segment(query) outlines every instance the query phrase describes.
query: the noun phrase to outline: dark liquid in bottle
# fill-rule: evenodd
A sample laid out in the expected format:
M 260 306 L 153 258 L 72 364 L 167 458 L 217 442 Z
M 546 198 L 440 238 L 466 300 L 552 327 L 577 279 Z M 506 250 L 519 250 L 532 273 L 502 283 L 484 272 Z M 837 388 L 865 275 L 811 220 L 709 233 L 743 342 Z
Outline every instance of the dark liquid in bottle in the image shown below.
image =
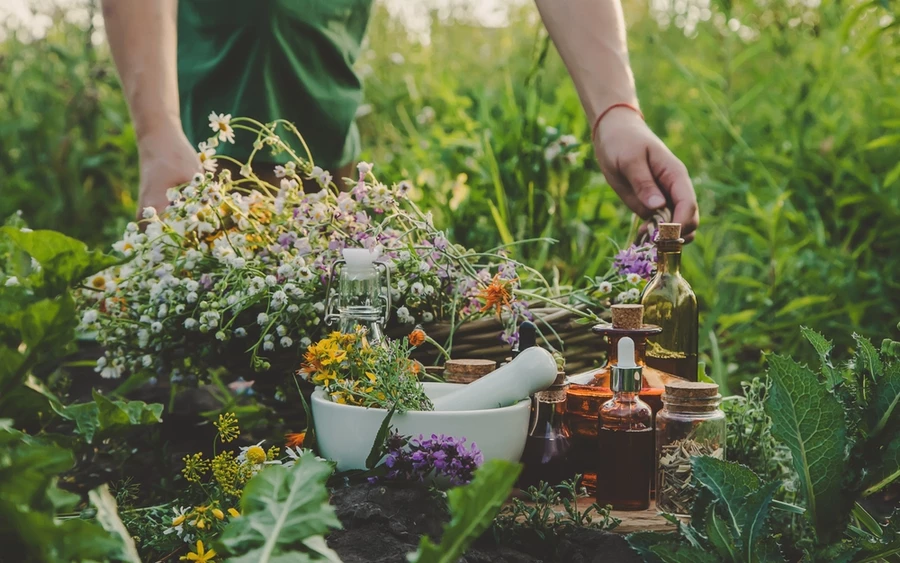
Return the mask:
M 543 481 L 551 485 L 556 485 L 565 480 L 573 479 L 575 472 L 569 455 L 570 449 L 569 439 L 559 436 L 552 438 L 528 436 L 521 460 L 524 466 L 518 482 L 519 489 L 534 486 Z
M 651 484 L 653 475 L 654 435 L 652 428 L 637 430 L 612 430 L 601 427 L 598 432 L 599 462 L 597 469 L 597 502 L 602 506 L 610 503 L 617 510 L 643 510 L 649 508 Z

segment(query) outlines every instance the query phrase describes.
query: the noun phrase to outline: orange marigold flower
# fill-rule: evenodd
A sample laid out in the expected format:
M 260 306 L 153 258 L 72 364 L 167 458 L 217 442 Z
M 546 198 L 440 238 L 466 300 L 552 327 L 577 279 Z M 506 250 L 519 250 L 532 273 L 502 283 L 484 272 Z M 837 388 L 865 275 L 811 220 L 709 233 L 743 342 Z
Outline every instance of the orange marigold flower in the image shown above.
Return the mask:
M 285 447 L 302 447 L 304 443 L 306 432 L 302 432 L 298 433 L 289 433 L 285 435 Z
M 493 278 L 491 282 L 477 295 L 485 304 L 480 311 L 485 312 L 491 309 L 495 309 L 498 316 L 500 316 L 504 307 L 509 307 L 512 303 L 512 285 L 515 279 L 502 279 L 498 273 Z
M 411 346 L 416 347 L 421 346 L 425 342 L 426 336 L 425 332 L 421 329 L 417 328 L 410 333 L 408 337 L 409 343 Z

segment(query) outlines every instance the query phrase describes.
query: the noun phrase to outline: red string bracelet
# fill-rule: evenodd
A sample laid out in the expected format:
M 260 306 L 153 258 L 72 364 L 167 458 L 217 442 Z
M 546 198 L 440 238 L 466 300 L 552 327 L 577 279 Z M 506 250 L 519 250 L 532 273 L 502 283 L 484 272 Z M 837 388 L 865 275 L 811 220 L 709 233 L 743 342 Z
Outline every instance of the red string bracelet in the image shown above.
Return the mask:
M 612 110 L 616 108 L 626 108 L 631 110 L 638 114 L 638 115 L 643 121 L 645 118 L 641 111 L 635 106 L 631 104 L 623 102 L 619 102 L 611 105 L 604 110 L 597 118 L 594 122 L 591 133 L 591 139 L 593 140 L 596 136 L 601 120 Z

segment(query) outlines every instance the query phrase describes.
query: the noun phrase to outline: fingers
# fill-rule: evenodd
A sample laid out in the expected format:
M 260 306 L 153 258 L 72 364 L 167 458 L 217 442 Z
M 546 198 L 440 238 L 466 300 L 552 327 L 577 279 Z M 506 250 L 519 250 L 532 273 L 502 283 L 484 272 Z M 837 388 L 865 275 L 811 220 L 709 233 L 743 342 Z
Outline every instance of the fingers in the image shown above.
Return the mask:
M 682 235 L 688 243 L 694 238 L 694 233 L 699 225 L 699 210 L 695 192 L 687 169 L 682 162 L 664 146 L 660 145 L 651 150 L 650 166 L 659 185 L 667 195 L 673 211 L 673 222 L 682 224 Z
M 646 153 L 642 153 L 643 157 L 632 158 L 623 163 L 621 173 L 625 180 L 630 186 L 635 198 L 643 209 L 642 212 L 634 211 L 646 220 L 656 210 L 666 206 L 667 200 L 656 179 L 651 169 Z

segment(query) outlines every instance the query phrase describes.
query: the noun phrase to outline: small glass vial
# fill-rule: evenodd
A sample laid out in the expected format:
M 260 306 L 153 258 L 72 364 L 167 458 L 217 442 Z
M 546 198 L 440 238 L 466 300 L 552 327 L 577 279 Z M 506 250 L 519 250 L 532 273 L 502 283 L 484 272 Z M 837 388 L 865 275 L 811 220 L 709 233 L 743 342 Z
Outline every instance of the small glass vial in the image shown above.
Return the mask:
M 634 342 L 630 337 L 622 337 L 618 343 L 617 364 L 611 368 L 613 397 L 600 408 L 598 420 L 598 447 L 596 463 L 597 475 L 596 499 L 599 505 L 610 504 L 616 510 L 644 510 L 649 508 L 653 476 L 654 454 L 653 414 L 650 406 L 639 398 L 642 379 L 642 367 L 635 363 Z
M 553 486 L 574 477 L 575 473 L 570 457 L 571 435 L 564 419 L 566 412 L 566 376 L 564 371 L 560 370 L 555 381 L 549 388 L 534 395 L 534 414 L 521 461 L 524 467 L 518 482 L 519 489 L 537 485 L 541 480 Z
M 684 516 L 688 515 L 696 492 L 691 485 L 691 457 L 696 456 L 711 456 L 724 460 L 726 444 L 726 416 L 719 408 L 721 397 L 716 384 L 698 382 L 674 381 L 666 384 L 663 398 L 663 409 L 656 415 L 656 445 L 657 467 L 656 498 L 658 511 Z

